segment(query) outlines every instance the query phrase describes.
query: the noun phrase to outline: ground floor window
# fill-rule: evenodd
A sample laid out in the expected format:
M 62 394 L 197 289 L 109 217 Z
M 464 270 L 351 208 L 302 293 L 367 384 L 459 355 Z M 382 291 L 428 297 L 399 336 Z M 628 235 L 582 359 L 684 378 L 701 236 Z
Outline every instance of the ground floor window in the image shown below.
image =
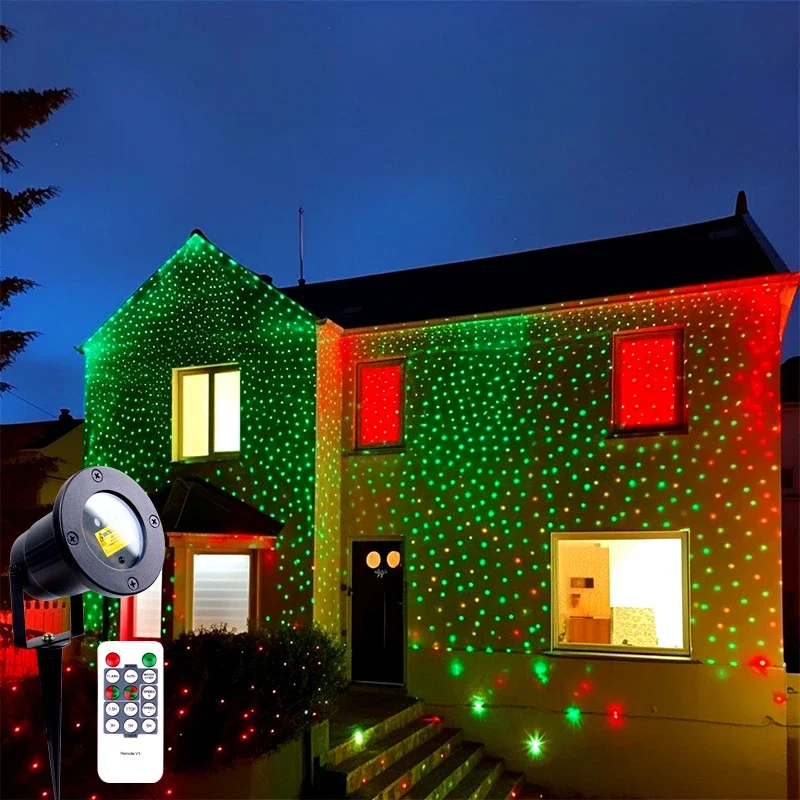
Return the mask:
M 659 533 L 622 532 L 605 534 L 575 533 L 553 534 L 553 644 L 556 649 L 685 655 L 689 655 L 688 531 Z
M 194 629 L 224 624 L 240 632 L 247 630 L 247 622 L 250 615 L 250 578 L 251 556 L 247 554 L 218 554 L 194 554 L 193 559 L 193 594 L 192 626 Z

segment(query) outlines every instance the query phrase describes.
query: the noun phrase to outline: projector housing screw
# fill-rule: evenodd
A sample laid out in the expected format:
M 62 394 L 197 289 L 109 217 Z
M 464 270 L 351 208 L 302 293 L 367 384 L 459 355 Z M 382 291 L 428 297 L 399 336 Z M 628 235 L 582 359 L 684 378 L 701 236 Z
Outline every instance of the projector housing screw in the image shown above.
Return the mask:
M 79 537 L 73 530 L 67 533 L 66 539 L 68 543 L 72 546 L 76 546 L 79 542 Z
M 149 518 L 149 522 L 152 527 L 158 527 L 159 523 L 158 517 L 152 514 Z
M 128 588 L 134 591 L 138 589 L 139 585 L 138 581 L 135 577 L 130 577 L 127 582 Z
M 100 482 L 103 480 L 103 476 L 102 472 L 98 469 L 94 469 L 91 474 L 92 478 L 95 482 Z

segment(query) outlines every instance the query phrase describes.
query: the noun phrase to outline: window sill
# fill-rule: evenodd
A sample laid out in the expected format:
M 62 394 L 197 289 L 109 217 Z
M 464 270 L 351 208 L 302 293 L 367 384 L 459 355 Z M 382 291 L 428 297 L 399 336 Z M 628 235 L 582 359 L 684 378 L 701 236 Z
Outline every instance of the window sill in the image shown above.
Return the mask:
M 405 445 L 394 445 L 388 446 L 366 448 L 349 450 L 342 453 L 342 457 L 347 458 L 362 456 L 389 455 L 405 452 Z
M 552 649 L 543 652 L 544 655 L 555 657 L 576 658 L 596 660 L 616 660 L 671 663 L 698 664 L 702 662 L 687 655 L 652 654 L 635 652 L 628 653 L 619 651 L 578 650 Z
M 654 429 L 621 431 L 613 431 L 607 434 L 605 438 L 609 440 L 633 438 L 654 437 L 661 438 L 671 436 L 684 436 L 689 434 L 689 428 L 685 426 L 680 428 L 668 429 Z
M 196 457 L 184 459 L 174 460 L 170 463 L 173 467 L 186 465 L 189 466 L 196 464 L 200 464 L 230 461 L 238 461 L 240 458 L 240 452 L 235 452 L 231 453 L 217 453 L 203 457 Z

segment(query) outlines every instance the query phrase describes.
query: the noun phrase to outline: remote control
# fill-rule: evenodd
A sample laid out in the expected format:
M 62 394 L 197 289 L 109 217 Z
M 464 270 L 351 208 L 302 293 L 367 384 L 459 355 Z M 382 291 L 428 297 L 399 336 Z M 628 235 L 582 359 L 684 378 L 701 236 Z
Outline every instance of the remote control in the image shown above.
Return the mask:
M 163 725 L 164 657 L 162 643 L 155 641 L 106 641 L 99 645 L 97 655 L 98 679 L 98 727 L 97 768 L 99 777 L 106 783 L 155 783 L 163 776 Z

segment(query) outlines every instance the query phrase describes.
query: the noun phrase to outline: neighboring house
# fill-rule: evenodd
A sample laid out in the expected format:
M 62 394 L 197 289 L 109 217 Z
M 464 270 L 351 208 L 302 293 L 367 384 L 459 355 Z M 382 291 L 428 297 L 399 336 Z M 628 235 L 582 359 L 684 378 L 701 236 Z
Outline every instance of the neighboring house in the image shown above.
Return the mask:
M 0 425 L 0 445 L 3 461 L 0 485 L 2 489 L 3 522 L 2 573 L 7 573 L 9 548 L 16 537 L 42 516 L 50 511 L 60 488 L 71 475 L 82 468 L 83 450 L 83 419 L 73 419 L 68 409 L 61 409 L 58 419 L 51 420 Z
M 61 409 L 59 417 L 54 420 L 0 425 L 0 452 L 3 461 L 0 477 L 0 512 L 2 533 L 0 543 L 0 680 L 36 672 L 36 654 L 17 650 L 11 646 L 9 598 L 7 592 L 7 579 L 10 550 L 16 538 L 51 510 L 57 494 L 64 482 L 83 466 L 83 419 L 73 419 L 68 409 Z M 38 632 L 63 630 L 67 621 L 68 606 L 65 600 L 31 601 L 27 604 L 26 620 L 29 630 Z
M 787 681 L 782 648 L 779 361 L 783 331 L 798 283 L 752 220 L 742 193 L 733 216 L 678 228 L 471 261 L 277 289 L 269 277 L 247 270 L 197 231 L 81 346 L 86 358 L 86 463 L 111 465 L 130 473 L 156 498 L 170 539 L 162 586 L 124 606 L 128 634 L 166 636 L 216 621 L 243 628 L 247 620 L 319 625 L 348 642 L 352 680 L 402 686 L 533 780 L 595 796 L 702 797 L 785 797 L 787 793 Z

